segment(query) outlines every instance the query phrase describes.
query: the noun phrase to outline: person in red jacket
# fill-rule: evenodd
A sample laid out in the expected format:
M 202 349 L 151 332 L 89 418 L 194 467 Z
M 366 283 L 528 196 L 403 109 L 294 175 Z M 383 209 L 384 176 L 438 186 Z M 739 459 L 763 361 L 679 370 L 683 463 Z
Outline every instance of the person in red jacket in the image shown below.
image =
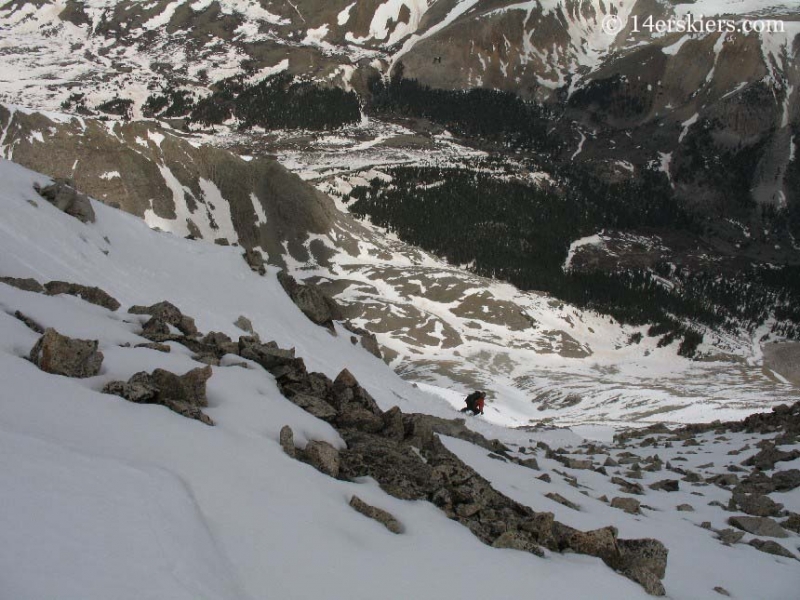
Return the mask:
M 482 391 L 476 391 L 472 393 L 465 399 L 466 407 L 460 410 L 461 413 L 472 412 L 473 416 L 480 414 L 483 415 L 486 393 Z

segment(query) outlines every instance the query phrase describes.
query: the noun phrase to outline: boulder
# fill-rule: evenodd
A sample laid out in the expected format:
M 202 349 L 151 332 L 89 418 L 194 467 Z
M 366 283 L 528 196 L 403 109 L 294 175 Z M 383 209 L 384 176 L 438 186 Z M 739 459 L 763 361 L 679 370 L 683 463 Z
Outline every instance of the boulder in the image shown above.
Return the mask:
M 290 426 L 286 425 L 281 428 L 279 435 L 279 442 L 281 447 L 286 454 L 293 458 L 296 458 L 296 449 L 294 445 L 293 431 Z
M 55 329 L 48 328 L 35 344 L 30 353 L 30 360 L 45 372 L 77 378 L 95 377 L 100 371 L 104 357 L 98 349 L 98 341 L 75 339 L 59 334 Z
M 34 183 L 34 188 L 39 195 L 65 213 L 76 218 L 84 223 L 93 223 L 96 217 L 88 196 L 77 191 L 74 186 L 74 183 L 70 179 L 56 178 L 53 183 L 43 188 Z
M 378 522 L 391 532 L 395 534 L 400 534 L 404 531 L 401 523 L 392 515 L 386 511 L 375 507 L 368 504 L 355 495 L 353 495 L 349 503 L 352 508 L 363 515 Z
M 665 479 L 649 485 L 650 489 L 658 491 L 673 492 L 679 491 L 679 481 L 671 479 Z
M 156 369 L 152 374 L 141 372 L 135 374 L 126 382 L 114 381 L 104 385 L 103 393 L 117 395 L 135 403 L 162 405 L 183 416 L 200 421 L 208 425 L 213 425 L 213 421 L 200 409 L 208 405 L 206 394 L 206 383 L 213 373 L 211 367 L 206 367 L 194 369 L 180 376 L 161 369 Z
M 44 293 L 44 288 L 36 279 L 28 278 L 0 277 L 0 282 L 19 289 L 25 291 L 37 293 Z
M 193 318 L 185 316 L 176 306 L 167 301 L 163 301 L 150 306 L 146 306 L 134 305 L 128 309 L 128 314 L 149 315 L 177 328 L 182 333 L 187 336 L 196 336 L 198 332 Z
M 644 495 L 644 491 L 643 487 L 639 484 L 634 482 L 630 482 L 620 477 L 616 476 L 611 478 L 611 483 L 618 485 L 622 491 L 629 494 L 640 495 Z
M 761 551 L 770 554 L 783 557 L 797 559 L 797 557 L 783 546 L 772 540 L 762 540 L 757 538 L 749 541 L 748 544 Z
M 783 492 L 790 491 L 800 487 L 800 470 L 796 469 L 791 469 L 789 470 L 775 472 L 771 478 L 776 491 Z
M 640 502 L 634 498 L 624 497 L 616 497 L 611 500 L 611 506 L 624 511 L 629 514 L 640 514 Z
M 260 251 L 253 249 L 246 249 L 243 255 L 244 260 L 252 271 L 257 273 L 262 276 L 266 274 L 266 268 L 264 259 Z
M 50 281 L 44 285 L 45 293 L 51 296 L 64 294 L 78 297 L 85 301 L 107 309 L 111 311 L 115 311 L 119 309 L 121 305 L 117 300 L 100 288 L 60 281 Z
M 732 545 L 737 543 L 741 541 L 745 534 L 745 532 L 729 528 L 724 529 L 716 532 L 719 540 L 724 544 L 728 545 Z
M 580 507 L 576 504 L 565 498 L 559 494 L 554 492 L 551 492 L 544 495 L 548 498 L 571 509 L 579 511 Z
M 744 516 L 733 516 L 728 519 L 728 523 L 733 526 L 754 535 L 767 537 L 784 538 L 788 537 L 787 533 L 778 523 L 771 519 L 766 517 Z
M 301 458 L 306 462 L 321 472 L 335 478 L 339 476 L 341 463 L 339 451 L 330 444 L 323 441 L 311 441 L 306 446 L 302 453 Z
M 317 397 L 302 393 L 298 393 L 293 395 L 289 398 L 291 402 L 303 409 L 314 416 L 325 421 L 330 422 L 334 421 L 338 415 L 337 411 L 329 404 L 325 401 Z
M 753 466 L 763 471 L 774 469 L 776 462 L 789 461 L 800 457 L 800 450 L 794 449 L 788 452 L 781 450 L 772 442 L 767 442 L 758 453 L 741 463 L 747 466 Z
M 298 308 L 314 323 L 333 329 L 333 321 L 343 319 L 343 314 L 338 304 L 317 286 L 310 284 L 301 284 L 285 271 L 280 271 L 278 275 L 278 279 L 284 289 Z
M 692 505 L 688 504 L 681 504 L 676 507 L 676 511 L 683 512 L 694 512 L 695 509 L 694 509 Z
M 248 332 L 246 333 L 254 334 L 254 329 L 251 321 L 247 317 L 240 315 L 234 323 L 234 327 L 235 326 L 243 331 Z
M 753 516 L 765 517 L 776 516 L 780 513 L 783 508 L 783 504 L 776 503 L 768 496 L 760 494 L 740 494 L 734 493 L 732 497 L 734 505 L 747 514 Z

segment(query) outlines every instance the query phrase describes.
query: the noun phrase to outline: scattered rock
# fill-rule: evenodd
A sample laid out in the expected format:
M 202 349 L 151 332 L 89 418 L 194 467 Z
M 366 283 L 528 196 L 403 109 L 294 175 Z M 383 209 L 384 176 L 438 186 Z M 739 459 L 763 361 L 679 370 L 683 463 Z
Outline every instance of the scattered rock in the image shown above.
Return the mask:
M 286 454 L 293 458 L 296 458 L 296 449 L 294 445 L 293 431 L 290 426 L 284 424 L 279 433 L 279 442 L 281 447 Z
M 507 531 L 502 534 L 492 543 L 492 547 L 497 548 L 505 548 L 529 552 L 538 556 L 543 557 L 545 552 L 542 549 L 532 538 L 531 534 L 523 531 Z
M 756 454 L 743 462 L 743 465 L 756 467 L 763 471 L 775 468 L 775 462 L 789 461 L 800 457 L 800 450 L 794 449 L 788 452 L 778 449 L 774 443 L 769 442 Z
M 682 512 L 694 512 L 694 508 L 689 504 L 681 504 L 676 507 L 677 511 Z
M 51 296 L 64 294 L 78 297 L 85 301 L 107 309 L 111 311 L 115 311 L 119 309 L 121 305 L 118 301 L 103 290 L 97 287 L 93 287 L 72 283 L 60 281 L 50 281 L 44 285 L 45 293 Z
M 554 492 L 552 492 L 545 494 L 545 498 L 546 497 L 565 506 L 574 510 L 579 511 L 580 507 L 576 504 L 565 498 L 559 494 Z
M 70 179 L 56 178 L 53 183 L 43 188 L 36 184 L 33 186 L 37 193 L 60 210 L 84 223 L 91 223 L 95 222 L 95 214 L 88 196 L 77 191 L 74 186 L 74 183 Z
M 0 282 L 19 289 L 25 291 L 37 293 L 44 293 L 44 288 L 36 279 L 28 278 L 0 277 Z
M 358 512 L 382 524 L 391 532 L 395 534 L 402 534 L 403 528 L 399 521 L 392 515 L 386 511 L 372 506 L 368 504 L 355 495 L 353 495 L 350 501 L 349 505 Z
M 549 474 L 545 473 L 538 477 L 537 478 L 537 479 L 545 482 L 546 483 L 551 483 L 551 478 Z
M 166 344 L 154 342 L 149 343 L 142 343 L 135 345 L 135 348 L 142 348 L 149 349 L 157 351 L 164 353 L 171 353 L 171 347 Z
M 781 492 L 790 491 L 800 487 L 800 470 L 796 469 L 791 469 L 789 470 L 775 472 L 772 477 L 772 481 L 775 487 L 775 490 Z
M 771 540 L 762 540 L 757 538 L 749 541 L 748 544 L 763 552 L 773 555 L 796 559 L 797 557 L 783 546 Z
M 340 458 L 339 451 L 330 444 L 323 441 L 310 441 L 300 455 L 300 458 L 321 472 L 335 478 L 339 476 L 341 463 Z
M 720 586 L 713 587 L 713 591 L 725 596 L 730 597 L 730 593 L 724 588 Z
M 260 251 L 253 249 L 246 249 L 243 255 L 244 260 L 252 271 L 257 273 L 262 276 L 266 274 L 266 268 L 264 259 Z
M 629 514 L 641 514 L 640 509 L 641 505 L 639 501 L 633 498 L 625 497 L 616 497 L 611 500 L 611 506 L 620 509 Z
M 728 519 L 729 524 L 754 535 L 767 537 L 784 538 L 789 536 L 786 532 L 778 523 L 771 519 L 766 517 L 744 516 L 733 516 Z
M 740 494 L 734 493 L 732 497 L 734 507 L 738 506 L 739 509 L 749 515 L 762 517 L 777 516 L 783 508 L 783 505 L 775 502 L 768 496 L 759 494 Z
M 249 319 L 245 317 L 240 315 L 234 323 L 235 326 L 243 331 L 248 332 L 246 333 L 254 334 L 254 329 L 252 323 Z
M 104 357 L 98 349 L 98 341 L 75 339 L 59 334 L 55 329 L 48 328 L 32 349 L 29 356 L 31 361 L 45 372 L 77 378 L 85 378 L 97 375 L 100 371 Z
M 333 330 L 333 321 L 343 319 L 342 311 L 338 304 L 318 287 L 310 284 L 301 284 L 285 271 L 280 271 L 278 275 L 278 279 L 284 289 L 298 308 L 313 322 Z
M 719 540 L 723 543 L 728 545 L 732 545 L 738 543 L 745 535 L 743 531 L 739 531 L 729 528 L 724 529 L 716 532 Z
M 167 301 L 163 301 L 150 306 L 143 306 L 137 305 L 133 306 L 128 309 L 128 314 L 148 315 L 166 324 L 174 326 L 182 333 L 187 336 L 192 337 L 198 334 L 194 319 L 186 316 L 174 305 Z
M 630 482 L 620 477 L 611 477 L 611 483 L 618 485 L 623 492 L 636 495 L 644 495 L 644 491 L 643 487 L 639 484 L 634 482 Z
M 789 518 L 782 522 L 781 525 L 783 528 L 788 529 L 796 533 L 800 533 L 800 514 L 792 513 Z
M 213 425 L 213 421 L 200 409 L 208 405 L 206 394 L 206 383 L 213 373 L 210 366 L 194 369 L 180 376 L 162 369 L 157 369 L 151 374 L 140 372 L 133 375 L 127 382 L 117 381 L 108 383 L 103 389 L 103 393 L 117 395 L 135 403 L 162 405 L 183 416 L 200 421 L 208 425 Z
M 675 492 L 679 491 L 679 481 L 671 479 L 665 479 L 652 484 L 648 488 L 659 491 L 671 492 Z
M 31 330 L 40 335 L 44 333 L 45 329 L 37 322 L 23 313 L 18 310 L 14 312 L 14 317 L 23 323 L 27 327 Z

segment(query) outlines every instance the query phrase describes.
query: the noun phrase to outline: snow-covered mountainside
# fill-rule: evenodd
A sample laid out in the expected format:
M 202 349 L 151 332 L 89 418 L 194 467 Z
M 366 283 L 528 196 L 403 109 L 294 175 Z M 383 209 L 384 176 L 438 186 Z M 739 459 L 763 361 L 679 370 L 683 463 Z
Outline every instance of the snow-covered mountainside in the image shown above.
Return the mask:
M 50 204 L 33 186 L 47 187 L 48 178 L 2 160 L 0 263 L 0 443 L 5 459 L 0 466 L 0 521 L 5 535 L 0 561 L 3 596 L 19 600 L 49 598 L 338 598 L 547 597 L 646 598 L 648 592 L 678 598 L 756 597 L 776 600 L 791 597 L 798 585 L 798 406 L 737 425 L 672 432 L 660 428 L 610 443 L 608 430 L 584 431 L 601 440 L 589 443 L 567 430 L 498 428 L 476 417 L 464 425 L 419 414 L 458 417 L 454 407 L 395 376 L 382 362 L 350 342 L 348 331 L 315 326 L 291 302 L 270 268 L 264 277 L 250 271 L 235 248 L 195 242 L 149 229 L 140 219 L 93 201 L 94 222 L 83 223 Z M 332 387 L 317 399 L 292 387 L 326 379 Z M 167 300 L 176 307 L 135 308 Z M 170 384 L 170 373 L 196 378 Z
M 5 156 L 55 177 L 72 177 L 80 190 L 115 203 L 153 226 L 180 236 L 191 235 L 206 242 L 240 244 L 303 279 L 319 283 L 341 303 L 351 322 L 376 334 L 387 362 L 408 380 L 456 391 L 456 404 L 465 388 L 485 388 L 491 391 L 486 418 L 500 424 L 522 425 L 548 418 L 557 423 L 687 422 L 735 418 L 798 398 L 793 365 L 762 350 L 769 336 L 769 324 L 750 334 L 726 334 L 708 329 L 701 350 L 707 360 L 693 361 L 675 355 L 677 343 L 666 345 L 646 334 L 648 328 L 624 326 L 606 316 L 582 310 L 544 294 L 521 291 L 512 286 L 474 275 L 350 217 L 346 207 L 308 186 L 268 159 L 245 161 L 219 148 L 195 147 L 203 138 L 187 136 L 153 122 L 101 122 L 0 107 L 1 147 Z M 463 162 L 471 153 L 443 136 L 424 150 L 395 149 L 384 142 L 404 139 L 410 132 L 390 128 L 360 149 L 335 136 L 318 140 L 318 150 L 306 143 L 301 151 L 286 151 L 280 159 L 334 198 L 383 174 L 380 156 L 390 164 L 438 151 L 443 161 Z M 209 285 L 226 285 L 211 279 Z

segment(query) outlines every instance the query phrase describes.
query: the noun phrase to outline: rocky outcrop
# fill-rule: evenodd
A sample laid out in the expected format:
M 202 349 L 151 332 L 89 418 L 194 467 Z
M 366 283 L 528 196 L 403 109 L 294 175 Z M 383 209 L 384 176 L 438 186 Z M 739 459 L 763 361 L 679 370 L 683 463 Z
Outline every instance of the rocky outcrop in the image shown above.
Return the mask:
M 343 319 L 343 314 L 338 304 L 329 296 L 318 287 L 312 284 L 301 284 L 285 271 L 278 272 L 279 282 L 295 304 L 315 324 L 324 326 L 333 329 L 333 321 L 339 321 Z
M 183 416 L 200 421 L 208 425 L 213 425 L 213 421 L 200 409 L 208 405 L 206 394 L 206 383 L 213 373 L 210 366 L 194 369 L 180 376 L 162 369 L 157 369 L 151 373 L 141 372 L 135 374 L 126 382 L 114 381 L 104 385 L 103 393 L 116 395 L 134 403 L 162 405 Z
M 97 287 L 93 287 L 61 281 L 50 281 L 44 285 L 44 290 L 47 295 L 58 295 L 63 294 L 76 296 L 87 302 L 115 311 L 119 309 L 120 303 L 108 293 Z
M 38 194 L 59 209 L 67 214 L 76 218 L 84 223 L 93 223 L 96 217 L 88 196 L 77 191 L 72 180 L 63 178 L 57 178 L 53 183 L 43 188 L 34 183 L 34 188 Z
M 390 531 L 395 534 L 399 534 L 403 532 L 403 528 L 401 524 L 396 518 L 386 511 L 372 506 L 368 504 L 355 495 L 353 495 L 349 504 L 354 510 L 380 523 Z
M 97 375 L 100 371 L 104 357 L 98 349 L 98 341 L 75 339 L 59 334 L 55 329 L 48 328 L 32 349 L 29 356 L 30 360 L 45 372 L 77 378 L 85 378 Z

